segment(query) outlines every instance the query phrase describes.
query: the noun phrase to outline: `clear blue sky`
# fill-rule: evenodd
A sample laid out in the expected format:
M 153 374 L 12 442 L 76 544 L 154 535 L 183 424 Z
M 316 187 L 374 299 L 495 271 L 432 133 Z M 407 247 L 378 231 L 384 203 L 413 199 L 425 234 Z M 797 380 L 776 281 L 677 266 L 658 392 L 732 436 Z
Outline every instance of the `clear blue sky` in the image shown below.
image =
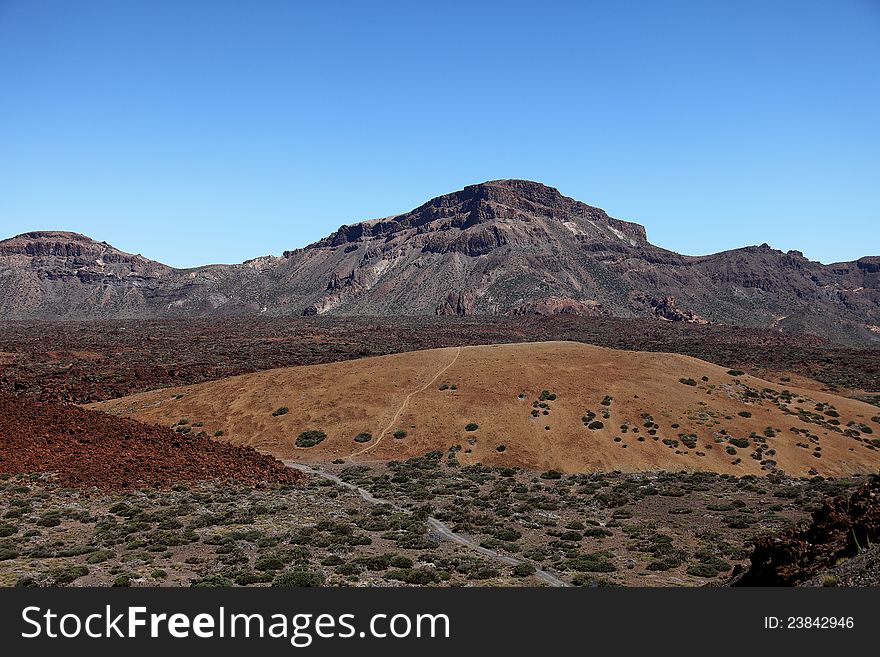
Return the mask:
M 880 0 L 626 2 L 373 2 L 0 0 L 0 238 L 33 229 L 70 229 L 176 266 L 235 261 L 305 245 L 344 224 L 405 211 L 434 196 L 491 178 L 526 178 L 543 182 L 618 217 L 643 223 L 653 243 L 691 255 L 765 242 L 777 248 L 799 250 L 825 263 L 880 253 Z

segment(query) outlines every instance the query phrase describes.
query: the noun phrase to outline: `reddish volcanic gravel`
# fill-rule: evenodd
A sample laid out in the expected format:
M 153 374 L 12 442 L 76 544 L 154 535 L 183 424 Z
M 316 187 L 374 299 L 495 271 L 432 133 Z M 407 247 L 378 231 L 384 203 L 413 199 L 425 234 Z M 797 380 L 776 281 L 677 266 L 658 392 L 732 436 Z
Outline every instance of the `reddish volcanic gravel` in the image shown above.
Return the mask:
M 304 476 L 288 468 L 272 457 L 261 454 L 251 448 L 233 446 L 204 437 L 187 437 L 159 425 L 149 425 L 59 403 L 36 402 L 0 392 L 0 473 L 55 472 L 61 485 L 82 488 L 119 489 L 164 486 L 198 480 L 231 479 L 250 484 L 261 482 L 296 483 Z

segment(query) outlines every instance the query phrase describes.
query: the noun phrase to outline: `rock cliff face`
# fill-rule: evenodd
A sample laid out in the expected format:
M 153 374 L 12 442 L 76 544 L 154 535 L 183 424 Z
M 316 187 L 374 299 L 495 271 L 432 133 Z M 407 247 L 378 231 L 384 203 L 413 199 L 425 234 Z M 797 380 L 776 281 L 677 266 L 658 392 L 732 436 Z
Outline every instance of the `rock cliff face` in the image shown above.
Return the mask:
M 435 198 L 405 214 L 340 227 L 331 235 L 311 245 L 235 265 L 213 265 L 180 271 L 70 232 L 30 232 L 0 242 L 0 319 L 72 319 L 114 317 L 149 317 L 260 313 L 274 316 L 312 314 L 383 315 L 396 314 L 453 315 L 556 313 L 598 314 L 692 322 L 709 322 L 810 332 L 844 342 L 880 340 L 880 256 L 827 265 L 810 261 L 797 251 L 783 252 L 761 245 L 695 258 L 651 246 L 642 225 L 611 218 L 602 210 L 564 196 L 551 187 L 530 181 L 504 180 L 478 184 Z

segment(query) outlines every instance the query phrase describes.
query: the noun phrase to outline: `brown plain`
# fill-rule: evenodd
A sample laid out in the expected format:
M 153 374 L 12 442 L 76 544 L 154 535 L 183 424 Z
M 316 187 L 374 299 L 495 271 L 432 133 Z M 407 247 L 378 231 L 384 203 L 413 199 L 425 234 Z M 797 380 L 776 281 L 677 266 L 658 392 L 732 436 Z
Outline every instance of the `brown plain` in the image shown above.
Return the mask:
M 573 342 L 547 342 L 436 349 L 320 365 L 274 369 L 184 387 L 161 389 L 94 404 L 90 408 L 169 426 L 183 418 L 200 423 L 209 436 L 223 430 L 222 440 L 252 447 L 280 458 L 315 462 L 349 458 L 352 462 L 403 459 L 460 444 L 459 462 L 559 470 L 568 473 L 598 471 L 708 470 L 734 474 L 767 474 L 751 455 L 756 443 L 727 454 L 721 428 L 739 439 L 774 427 L 776 435 L 766 439 L 766 447 L 776 451 L 772 458 L 787 474 L 835 476 L 878 471 L 880 452 L 865 443 L 798 418 L 798 407 L 813 413 L 816 403 L 833 404 L 843 429 L 850 420 L 880 429 L 871 419 L 878 410 L 865 403 L 813 389 L 726 373 L 728 369 L 685 355 L 615 350 Z M 745 398 L 737 381 L 753 389 L 791 390 L 791 415 L 770 400 Z M 308 429 L 324 430 L 328 438 L 312 448 L 295 447 L 296 436 Z M 555 394 L 547 415 L 530 415 L 543 389 Z M 679 433 L 698 435 L 696 448 L 666 446 L 662 439 L 679 439 Z M 814 456 L 815 445 L 790 428 L 804 429 L 818 437 L 822 457 Z M 589 430 L 581 419 L 589 409 L 605 427 Z M 656 441 L 644 426 L 646 412 L 658 426 Z M 362 431 L 373 434 L 370 443 L 356 443 L 353 438 Z M 621 433 L 620 426 L 626 422 L 640 431 Z M 280 406 L 290 409 L 285 415 L 271 415 Z M 407 431 L 403 440 L 392 437 L 396 430 Z M 613 397 L 610 407 L 600 404 L 606 395 Z M 696 386 L 680 383 L 682 378 L 696 380 Z M 468 423 L 477 423 L 478 429 L 466 432 Z M 611 418 L 601 417 L 607 407 Z

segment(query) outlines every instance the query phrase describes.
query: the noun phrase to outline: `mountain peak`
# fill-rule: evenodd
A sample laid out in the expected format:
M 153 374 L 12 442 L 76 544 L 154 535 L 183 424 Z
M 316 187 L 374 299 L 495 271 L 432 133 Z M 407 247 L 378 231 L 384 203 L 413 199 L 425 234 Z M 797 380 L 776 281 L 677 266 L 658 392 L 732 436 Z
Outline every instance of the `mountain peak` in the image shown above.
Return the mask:
M 622 240 L 632 246 L 648 243 L 644 227 L 638 224 L 612 218 L 603 210 L 562 195 L 557 189 L 534 181 L 515 179 L 500 179 L 469 185 L 460 190 L 435 197 L 409 212 L 385 218 L 341 226 L 334 234 L 313 244 L 309 248 L 335 247 L 347 244 L 380 238 L 387 240 L 396 234 L 422 234 L 428 232 L 465 231 L 479 225 L 492 225 L 503 231 L 521 231 L 530 226 L 545 224 L 551 232 L 560 225 L 581 238 L 614 241 Z
M 54 239 L 59 240 L 74 241 L 90 243 L 97 243 L 86 235 L 70 231 L 50 230 L 39 230 L 22 233 L 10 238 L 0 241 L 1 244 L 13 241 L 25 241 L 48 240 Z
M 0 241 L 0 256 L 15 257 L 68 259 L 97 264 L 101 267 L 110 263 L 122 263 L 133 266 L 150 265 L 163 266 L 148 260 L 139 255 L 130 254 L 117 249 L 106 242 L 99 242 L 83 234 L 70 231 L 52 230 L 39 230 L 23 233 Z

